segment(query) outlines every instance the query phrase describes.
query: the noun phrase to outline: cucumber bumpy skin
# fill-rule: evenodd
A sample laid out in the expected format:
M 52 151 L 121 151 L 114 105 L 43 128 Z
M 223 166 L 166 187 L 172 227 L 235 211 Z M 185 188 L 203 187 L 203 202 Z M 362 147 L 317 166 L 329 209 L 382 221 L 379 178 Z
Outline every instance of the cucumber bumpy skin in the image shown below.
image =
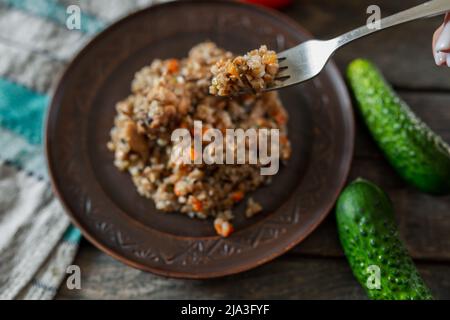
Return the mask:
M 390 199 L 379 187 L 363 179 L 358 179 L 345 189 L 338 199 L 336 210 L 337 224 L 341 243 L 354 275 L 366 291 L 370 299 L 393 300 L 425 300 L 432 299 L 431 293 L 424 283 L 406 249 L 399 238 L 393 212 L 393 207 Z M 367 281 L 372 274 L 368 266 L 378 266 L 380 271 L 380 289 L 368 288 Z
M 347 75 L 360 111 L 373 137 L 391 164 L 405 180 L 423 192 L 439 195 L 448 194 L 450 190 L 450 147 L 415 115 L 403 100 L 399 98 L 374 65 L 367 60 L 359 59 L 354 61 L 348 66 Z

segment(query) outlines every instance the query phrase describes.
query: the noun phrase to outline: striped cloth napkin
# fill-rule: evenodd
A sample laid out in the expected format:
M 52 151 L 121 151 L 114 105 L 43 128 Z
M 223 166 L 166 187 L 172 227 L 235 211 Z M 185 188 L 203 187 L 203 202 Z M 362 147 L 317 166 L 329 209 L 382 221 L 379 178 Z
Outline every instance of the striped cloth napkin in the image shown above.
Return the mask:
M 94 35 L 115 20 L 133 11 L 162 0 L 0 0 L 0 299 L 53 299 L 66 274 L 66 268 L 73 263 L 81 236 L 79 231 L 71 225 L 59 202 L 52 193 L 44 158 L 42 144 L 43 123 L 52 92 L 63 69 L 80 48 Z M 66 9 L 72 5 L 77 5 L 81 10 L 81 24 L 79 30 L 69 30 L 66 24 L 69 14 Z

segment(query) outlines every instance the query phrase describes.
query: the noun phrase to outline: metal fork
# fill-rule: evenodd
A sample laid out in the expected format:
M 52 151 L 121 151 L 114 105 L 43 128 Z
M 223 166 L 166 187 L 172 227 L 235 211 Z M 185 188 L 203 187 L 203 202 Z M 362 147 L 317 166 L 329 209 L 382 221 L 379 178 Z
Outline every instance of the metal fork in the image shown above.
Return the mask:
M 313 40 L 308 41 L 278 54 L 280 67 L 279 72 L 276 77 L 274 85 L 270 86 L 267 90 L 274 90 L 297 84 L 312 79 L 320 73 L 336 50 L 352 41 L 384 29 L 421 18 L 425 18 L 443 14 L 450 10 L 450 0 L 433 0 L 385 18 L 380 21 L 380 29 L 370 28 L 366 25 L 335 38 L 327 41 Z

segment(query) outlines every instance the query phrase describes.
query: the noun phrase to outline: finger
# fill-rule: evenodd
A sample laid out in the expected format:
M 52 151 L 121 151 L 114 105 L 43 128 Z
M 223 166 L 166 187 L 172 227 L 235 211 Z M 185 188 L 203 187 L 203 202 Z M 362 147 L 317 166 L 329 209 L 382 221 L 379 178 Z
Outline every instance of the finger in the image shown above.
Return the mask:
M 450 48 L 445 48 L 450 46 L 450 32 L 448 29 L 450 25 L 450 14 L 447 14 L 442 25 L 437 29 L 433 36 L 432 46 L 433 54 L 435 62 L 438 66 L 443 66 L 445 65 L 450 66 Z M 448 39 L 445 38 L 448 37 Z
M 435 51 L 450 53 L 450 15 L 448 14 L 447 13 L 443 26 L 439 29 L 441 30 L 437 33 L 435 45 Z
M 444 24 L 442 24 L 436 31 L 433 36 L 432 49 L 435 62 L 437 66 L 442 66 L 446 65 L 447 61 L 447 54 L 442 52 L 439 52 L 436 48 L 436 44 L 441 34 L 444 27 Z
M 433 47 L 433 51 L 435 51 L 436 45 L 436 43 L 438 39 L 441 34 L 444 27 L 444 24 L 442 24 L 435 32 L 433 36 L 432 47 Z

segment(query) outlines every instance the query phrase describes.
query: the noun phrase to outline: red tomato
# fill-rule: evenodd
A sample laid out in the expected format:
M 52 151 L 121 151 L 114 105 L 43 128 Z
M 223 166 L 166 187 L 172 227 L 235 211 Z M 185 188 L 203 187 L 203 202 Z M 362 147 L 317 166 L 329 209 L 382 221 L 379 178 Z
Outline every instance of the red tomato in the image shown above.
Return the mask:
M 245 0 L 243 1 L 248 2 L 265 6 L 273 8 L 280 8 L 288 5 L 292 3 L 292 0 Z

